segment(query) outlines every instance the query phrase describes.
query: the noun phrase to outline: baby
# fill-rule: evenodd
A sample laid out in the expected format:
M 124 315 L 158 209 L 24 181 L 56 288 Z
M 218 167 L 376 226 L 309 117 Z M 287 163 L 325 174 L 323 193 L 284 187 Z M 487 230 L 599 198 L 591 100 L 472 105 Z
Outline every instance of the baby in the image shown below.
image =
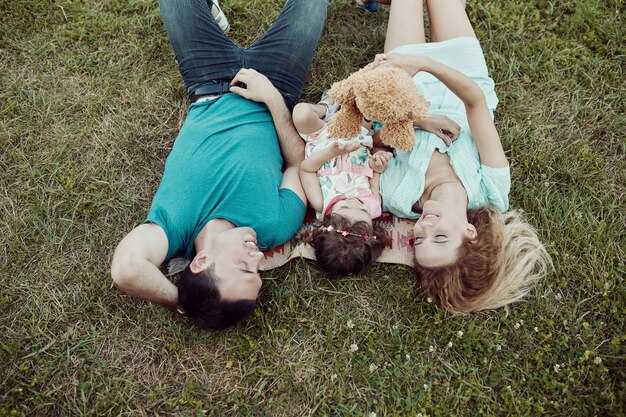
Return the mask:
M 382 227 L 373 224 L 373 220 L 381 215 L 381 200 L 379 192 L 379 177 L 392 156 L 391 152 L 379 151 L 371 154 L 375 133 L 371 134 L 372 122 L 365 119 L 359 136 L 349 139 L 337 139 L 330 137 L 326 124 L 339 107 L 325 94 L 318 104 L 300 103 L 295 106 L 293 113 L 294 125 L 306 143 L 305 159 L 300 166 L 300 176 L 307 198 L 323 224 L 313 232 L 312 243 L 320 269 L 333 279 L 353 273 L 361 273 L 368 269 L 380 255 L 387 241 L 387 235 Z

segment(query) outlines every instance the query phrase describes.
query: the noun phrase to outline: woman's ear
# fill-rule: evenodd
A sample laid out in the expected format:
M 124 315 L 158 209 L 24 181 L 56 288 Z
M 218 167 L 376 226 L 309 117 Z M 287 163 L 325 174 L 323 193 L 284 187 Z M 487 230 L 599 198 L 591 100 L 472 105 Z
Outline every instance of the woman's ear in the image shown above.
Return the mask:
M 199 251 L 196 255 L 189 266 L 192 273 L 197 274 L 208 268 L 210 264 L 210 260 L 207 251 Z
M 466 232 L 465 230 L 466 235 L 469 240 L 470 243 L 474 244 L 478 242 L 478 235 L 477 230 L 473 224 L 469 223 L 466 226 Z

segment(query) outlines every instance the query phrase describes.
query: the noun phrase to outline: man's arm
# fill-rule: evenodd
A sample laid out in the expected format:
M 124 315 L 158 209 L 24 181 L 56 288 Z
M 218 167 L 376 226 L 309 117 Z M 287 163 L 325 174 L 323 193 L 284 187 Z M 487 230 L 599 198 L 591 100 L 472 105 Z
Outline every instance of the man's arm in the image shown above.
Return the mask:
M 281 151 L 287 167 L 298 167 L 300 163 L 304 160 L 304 155 L 305 147 L 304 142 L 296 130 L 290 113 L 281 94 L 276 90 L 277 96 L 272 96 L 265 102 L 271 112 L 275 127 L 278 135 Z
M 111 267 L 111 274 L 114 281 L 121 290 L 130 295 L 170 307 L 179 308 L 177 287 L 172 284 L 161 272 L 158 267 L 166 259 L 168 248 L 168 242 L 166 234 L 161 227 L 155 224 L 149 223 L 137 227 L 124 237 L 115 250 Z

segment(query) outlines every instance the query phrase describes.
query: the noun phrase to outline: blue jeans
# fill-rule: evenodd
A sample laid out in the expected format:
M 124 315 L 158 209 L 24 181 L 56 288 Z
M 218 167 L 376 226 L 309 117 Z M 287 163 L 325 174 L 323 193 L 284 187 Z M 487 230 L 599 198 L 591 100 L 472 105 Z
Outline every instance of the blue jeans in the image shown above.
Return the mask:
M 217 82 L 230 82 L 241 68 L 252 68 L 265 75 L 281 93 L 290 109 L 296 104 L 302 91 L 309 67 L 318 44 L 324 25 L 330 0 L 287 0 L 281 14 L 264 35 L 248 48 L 241 48 L 226 36 L 218 26 L 211 14 L 212 0 L 159 0 L 160 11 L 186 87 L 191 94 L 200 86 Z

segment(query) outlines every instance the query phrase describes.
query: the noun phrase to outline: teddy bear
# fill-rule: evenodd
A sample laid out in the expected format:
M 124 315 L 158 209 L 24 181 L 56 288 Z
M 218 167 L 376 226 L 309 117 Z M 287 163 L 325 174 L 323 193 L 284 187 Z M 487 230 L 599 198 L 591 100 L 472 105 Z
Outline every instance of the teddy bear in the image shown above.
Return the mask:
M 329 91 L 330 97 L 341 106 L 329 123 L 328 129 L 331 136 L 338 138 L 348 138 L 356 136 L 360 131 L 363 119 L 375 120 L 384 124 L 380 132 L 380 138 L 384 144 L 403 151 L 408 151 L 413 148 L 415 141 L 415 134 L 413 128 L 413 121 L 422 121 L 427 117 L 429 103 L 422 98 L 409 74 L 401 69 L 388 66 L 379 66 L 375 68 L 369 65 L 352 74 L 347 78 L 332 85 Z

